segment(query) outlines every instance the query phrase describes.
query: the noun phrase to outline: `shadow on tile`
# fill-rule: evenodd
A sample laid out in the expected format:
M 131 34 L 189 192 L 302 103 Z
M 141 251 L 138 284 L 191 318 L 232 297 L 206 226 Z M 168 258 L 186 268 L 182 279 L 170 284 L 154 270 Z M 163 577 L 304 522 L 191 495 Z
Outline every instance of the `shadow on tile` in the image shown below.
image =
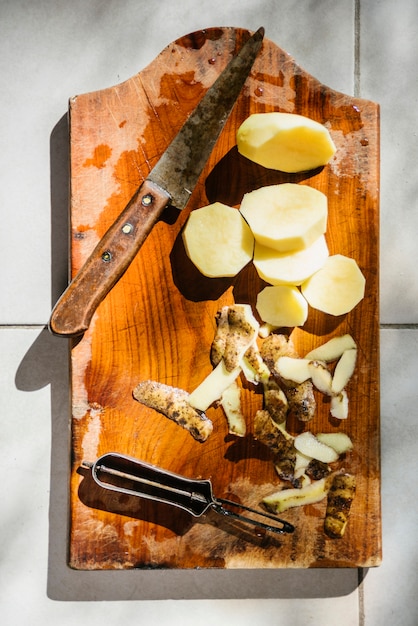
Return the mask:
M 69 268 L 69 169 L 69 134 L 68 115 L 64 114 L 53 129 L 50 138 L 50 164 L 51 222 L 51 309 L 68 284 Z

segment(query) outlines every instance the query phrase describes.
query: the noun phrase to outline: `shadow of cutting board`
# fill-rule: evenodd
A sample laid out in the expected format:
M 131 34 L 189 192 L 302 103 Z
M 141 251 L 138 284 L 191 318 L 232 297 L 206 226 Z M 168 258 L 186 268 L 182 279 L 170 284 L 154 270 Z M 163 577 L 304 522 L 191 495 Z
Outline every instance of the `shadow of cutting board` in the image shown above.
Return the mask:
M 181 213 L 168 208 L 123 277 L 100 306 L 87 333 L 72 346 L 71 493 L 70 566 L 77 569 L 170 568 L 286 568 L 374 566 L 381 560 L 378 299 L 379 108 L 375 103 L 346 96 L 323 85 L 300 68 L 289 55 L 267 39 L 186 209 Z M 341 464 L 357 476 L 357 493 L 344 539 L 330 540 L 323 532 L 326 501 L 282 514 L 297 527 L 293 535 L 264 535 L 211 513 L 196 520 L 180 510 L 99 489 L 80 465 L 112 450 L 135 457 L 192 478 L 210 478 L 217 497 L 229 497 L 257 509 L 262 498 L 280 486 L 268 450 L 253 438 L 252 417 L 262 403 L 261 393 L 242 382 L 248 433 L 243 439 L 229 435 L 222 409 L 213 407 L 206 412 L 215 425 L 213 435 L 201 445 L 183 429 L 132 399 L 132 390 L 142 379 L 152 379 L 192 391 L 211 370 L 209 352 L 215 329 L 215 315 L 220 306 L 234 302 L 254 304 L 262 284 L 250 264 L 234 279 L 206 279 L 197 272 L 185 255 L 180 235 L 190 210 L 217 200 L 237 207 L 244 193 L 260 186 L 290 181 L 313 186 L 328 195 L 329 209 L 327 240 L 330 252 L 355 257 L 366 278 L 366 297 L 349 315 L 333 318 L 310 309 L 307 324 L 291 334 L 301 355 L 333 336 L 351 332 L 359 347 L 358 364 L 349 385 L 350 415 L 344 422 L 330 419 L 328 403 L 319 395 L 317 415 L 308 428 L 314 432 L 347 432 L 355 446 Z M 248 36 L 248 31 L 231 28 L 213 28 L 188 35 L 167 46 L 148 67 L 122 84 L 96 92 L 75 96 L 70 101 L 71 181 L 71 274 L 75 273 L 141 183 L 196 104 Z M 250 113 L 274 110 L 304 114 L 328 126 L 338 150 L 334 159 L 323 170 L 291 176 L 261 168 L 237 155 L 235 136 L 238 126 Z

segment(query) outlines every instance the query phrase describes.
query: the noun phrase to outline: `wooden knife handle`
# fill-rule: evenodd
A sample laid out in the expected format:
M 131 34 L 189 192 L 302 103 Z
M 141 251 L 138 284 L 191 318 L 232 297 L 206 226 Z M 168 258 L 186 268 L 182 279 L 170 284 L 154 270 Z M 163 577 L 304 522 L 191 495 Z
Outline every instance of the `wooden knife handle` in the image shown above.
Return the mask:
M 162 189 L 150 181 L 145 180 L 124 210 L 105 234 L 52 310 L 49 326 L 52 333 L 69 337 L 79 335 L 86 331 L 93 315 L 100 303 L 127 269 L 164 209 L 170 203 L 170 196 Z

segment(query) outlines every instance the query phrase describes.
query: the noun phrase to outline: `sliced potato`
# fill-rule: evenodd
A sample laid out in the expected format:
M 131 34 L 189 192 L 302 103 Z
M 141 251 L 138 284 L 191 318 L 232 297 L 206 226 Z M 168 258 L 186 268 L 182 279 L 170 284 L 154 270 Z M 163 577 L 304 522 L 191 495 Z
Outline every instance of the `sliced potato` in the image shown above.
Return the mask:
M 255 244 L 253 262 L 259 276 L 267 282 L 273 285 L 285 284 L 296 285 L 300 285 L 322 267 L 329 255 L 328 248 L 323 234 L 317 239 L 311 245 L 303 249 L 285 253 L 281 253 L 274 249 L 263 245 L 257 242 Z
M 341 357 L 345 350 L 354 349 L 357 347 L 355 342 L 351 335 L 347 334 L 331 338 L 330 340 L 314 349 L 305 355 L 305 359 L 329 362 L 335 361 Z
M 237 132 L 237 146 L 240 153 L 247 158 L 265 167 L 286 172 L 296 172 L 310 170 L 326 164 L 335 153 L 336 148 L 327 128 L 321 124 L 311 119 L 301 115 L 279 112 L 270 112 L 252 114 L 242 123 Z
M 333 394 L 338 394 L 345 388 L 354 372 L 357 356 L 357 349 L 350 349 L 344 351 L 343 355 L 340 358 L 335 368 L 331 388 Z
M 336 432 L 334 433 L 318 433 L 316 436 L 318 440 L 327 445 L 331 447 L 336 451 L 338 455 L 344 454 L 353 448 L 352 442 L 349 436 L 342 432 Z
M 208 206 L 196 209 L 191 212 L 182 235 L 187 255 L 202 274 L 208 277 L 233 277 L 251 261 L 253 255 L 254 239 L 249 227 L 239 210 L 217 202 Z
M 294 440 L 294 445 L 297 450 L 306 456 L 316 459 L 325 463 L 331 463 L 336 461 L 339 455 L 334 449 L 320 441 L 310 431 L 306 431 L 296 436 Z
M 241 372 L 241 368 L 238 367 L 231 371 L 227 370 L 223 358 L 218 364 L 202 382 L 189 394 L 188 401 L 191 406 L 201 411 L 205 411 L 210 405 L 219 400 L 224 392 L 236 379 Z
M 296 287 L 284 285 L 268 286 L 258 293 L 256 307 L 262 321 L 277 327 L 287 327 L 302 326 L 306 321 L 308 314 L 308 306 L 306 301 L 300 292 Z
M 355 260 L 343 255 L 338 254 L 329 257 L 321 269 L 303 283 L 301 289 L 310 306 L 327 314 L 337 316 L 348 313 L 363 299 L 365 290 L 365 278 Z
M 262 501 L 268 510 L 274 513 L 281 513 L 286 510 L 293 507 L 302 506 L 319 502 L 327 496 L 329 481 L 326 477 L 320 480 L 315 481 L 299 489 L 298 488 L 284 489 L 265 497 Z
M 249 225 L 256 241 L 265 246 L 273 248 L 283 253 L 306 248 L 326 232 L 328 210 L 327 197 L 321 192 L 306 185 L 290 183 L 262 187 L 244 195 L 240 208 L 241 213 Z

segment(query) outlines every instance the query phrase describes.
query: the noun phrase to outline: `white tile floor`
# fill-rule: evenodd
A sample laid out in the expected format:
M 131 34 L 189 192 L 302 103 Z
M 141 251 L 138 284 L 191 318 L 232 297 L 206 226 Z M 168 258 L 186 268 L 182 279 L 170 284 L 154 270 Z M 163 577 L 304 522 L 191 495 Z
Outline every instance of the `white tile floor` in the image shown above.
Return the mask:
M 91 626 L 120 623 L 197 624 L 265 625 L 376 626 L 418 624 L 418 549 L 416 545 L 418 466 L 415 451 L 418 434 L 415 404 L 418 398 L 415 372 L 418 368 L 418 270 L 415 234 L 418 229 L 417 177 L 414 170 L 418 155 L 416 58 L 418 53 L 418 6 L 415 0 L 281 0 L 214 0 L 206 5 L 192 0 L 130 0 L 120 1 L 4 0 L 0 4 L 0 69 L 2 77 L 0 179 L 1 250 L 4 261 L 0 277 L 0 383 L 1 411 L 0 462 L 3 490 L 0 520 L 0 602 L 3 625 L 87 623 Z M 381 296 L 383 565 L 371 571 L 325 570 L 264 573 L 202 572 L 202 576 L 131 572 L 73 572 L 65 566 L 68 399 L 67 345 L 44 330 L 52 305 L 66 282 L 66 192 L 60 183 L 65 179 L 65 128 L 62 120 L 69 96 L 114 85 L 142 70 L 169 42 L 188 32 L 217 24 L 254 28 L 264 24 L 269 38 L 293 55 L 299 64 L 324 83 L 343 92 L 375 100 L 381 104 Z M 171 600 L 180 587 L 186 600 Z M 144 595 L 152 600 L 138 602 Z

